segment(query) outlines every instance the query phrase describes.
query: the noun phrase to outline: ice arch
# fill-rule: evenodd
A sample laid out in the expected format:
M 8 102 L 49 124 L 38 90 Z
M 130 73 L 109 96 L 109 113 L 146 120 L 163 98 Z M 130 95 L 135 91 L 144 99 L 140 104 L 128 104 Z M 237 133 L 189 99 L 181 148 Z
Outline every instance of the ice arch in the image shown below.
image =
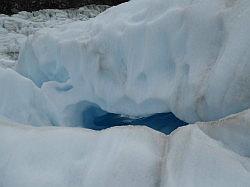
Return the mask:
M 86 22 L 78 22 L 56 29 L 48 29 L 40 31 L 28 40 L 21 54 L 17 70 L 22 74 L 31 79 L 38 85 L 42 85 L 43 92 L 53 98 L 62 98 L 68 103 L 60 104 L 60 110 L 80 101 L 85 100 L 96 104 L 108 112 L 128 115 L 141 116 L 163 112 L 172 112 L 182 120 L 189 122 L 214 120 L 236 112 L 242 111 L 250 106 L 250 75 L 250 49 L 250 28 L 247 23 L 249 22 L 250 2 L 246 0 L 237 1 L 221 0 L 137 0 L 109 9 L 93 19 Z M 54 89 L 60 85 L 58 81 L 72 86 L 69 91 L 64 92 Z M 44 81 L 52 80 L 57 82 L 44 82 L 37 72 L 41 72 L 49 78 Z M 60 81 L 55 77 L 63 77 Z

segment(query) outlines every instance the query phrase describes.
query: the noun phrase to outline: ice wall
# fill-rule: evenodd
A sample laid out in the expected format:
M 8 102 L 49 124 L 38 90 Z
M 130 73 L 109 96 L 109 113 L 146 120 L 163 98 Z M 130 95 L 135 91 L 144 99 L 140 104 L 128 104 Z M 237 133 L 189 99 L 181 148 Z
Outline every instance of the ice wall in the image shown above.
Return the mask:
M 51 102 L 32 81 L 20 75 L 14 71 L 10 69 L 4 69 L 0 68 L 0 115 L 11 120 L 15 122 L 37 126 L 48 126 L 59 125 L 60 121 L 55 107 Z
M 161 112 L 172 112 L 181 119 L 187 122 L 214 120 L 247 109 L 250 105 L 250 78 L 249 74 L 250 70 L 249 62 L 250 56 L 250 28 L 248 23 L 250 18 L 250 2 L 246 0 L 235 1 L 229 0 L 135 0 L 109 9 L 95 18 L 86 22 L 77 22 L 58 29 L 43 30 L 28 39 L 19 59 L 18 72 L 31 79 L 48 95 L 53 98 L 64 98 L 64 104 L 56 100 L 55 104 L 62 113 L 67 106 L 86 101 L 98 104 L 104 111 L 135 116 L 141 116 Z M 57 89 L 58 87 L 67 89 Z

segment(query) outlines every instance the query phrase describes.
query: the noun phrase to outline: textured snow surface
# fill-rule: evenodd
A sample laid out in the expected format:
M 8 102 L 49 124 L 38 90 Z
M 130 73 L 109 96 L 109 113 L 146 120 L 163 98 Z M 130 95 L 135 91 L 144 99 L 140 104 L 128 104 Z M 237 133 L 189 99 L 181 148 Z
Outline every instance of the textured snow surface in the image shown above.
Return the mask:
M 108 6 L 102 5 L 92 5 L 88 6 L 85 6 L 79 9 L 65 10 L 43 10 L 30 13 L 28 12 L 21 12 L 17 14 L 12 16 L 0 15 L 0 67 L 9 67 L 14 68 L 16 64 L 20 48 L 23 44 L 28 36 L 34 33 L 43 28 L 47 28 L 60 27 L 60 25 L 70 23 L 76 21 L 84 21 L 94 17 L 108 8 Z
M 16 125 L 2 120 L 0 122 L 0 185 L 4 187 L 13 187 L 22 186 L 29 187 L 67 187 L 71 186 L 78 187 L 104 187 L 109 186 L 130 187 L 149 187 L 158 186 L 175 187 L 179 186 L 192 187 L 209 187 L 213 186 L 224 187 L 246 187 L 250 185 L 250 162 L 249 158 L 250 154 L 250 110 L 244 112 L 216 122 L 191 125 L 177 130 L 169 136 L 164 135 L 160 133 L 144 127 L 117 127 L 102 131 L 93 131 L 75 128 L 51 127 L 33 127 Z
M 186 122 L 205 121 L 214 120 L 247 109 L 250 105 L 250 62 L 250 37 L 249 33 L 250 5 L 249 0 L 154 0 L 135 0 L 109 9 L 95 18 L 85 22 L 72 23 L 59 29 L 48 29 L 37 32 L 34 36 L 29 38 L 21 54 L 18 66 L 18 72 L 31 79 L 47 93 L 51 98 L 64 98 L 65 103 L 56 103 L 60 111 L 73 104 L 84 101 L 95 103 L 106 111 L 134 116 L 141 115 L 146 115 L 159 112 L 172 112 L 178 117 Z

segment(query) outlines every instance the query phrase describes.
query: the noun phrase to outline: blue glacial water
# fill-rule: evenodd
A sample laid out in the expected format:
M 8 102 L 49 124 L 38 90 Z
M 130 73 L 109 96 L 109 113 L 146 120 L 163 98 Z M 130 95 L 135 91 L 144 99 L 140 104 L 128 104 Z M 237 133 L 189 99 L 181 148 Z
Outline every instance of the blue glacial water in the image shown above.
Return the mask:
M 166 134 L 169 134 L 173 131 L 179 127 L 187 125 L 188 124 L 183 121 L 182 121 L 177 118 L 171 113 L 161 113 L 155 114 L 151 116 L 134 119 L 132 119 L 128 117 L 124 117 L 120 115 L 116 114 L 108 113 L 106 114 L 98 117 L 94 119 L 94 124 L 91 128 L 95 130 L 100 130 L 111 127 L 116 126 L 134 125 L 147 126 L 151 128 Z

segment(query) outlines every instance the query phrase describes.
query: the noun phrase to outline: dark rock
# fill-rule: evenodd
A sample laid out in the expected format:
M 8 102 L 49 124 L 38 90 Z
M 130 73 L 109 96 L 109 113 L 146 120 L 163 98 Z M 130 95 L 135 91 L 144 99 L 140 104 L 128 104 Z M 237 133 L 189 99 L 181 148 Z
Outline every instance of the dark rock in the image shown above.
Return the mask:
M 0 0 L 0 13 L 9 15 L 14 14 L 20 11 L 34 11 L 44 9 L 63 9 L 74 8 L 78 8 L 82 6 L 93 4 L 114 6 L 127 1 L 129 0 Z

